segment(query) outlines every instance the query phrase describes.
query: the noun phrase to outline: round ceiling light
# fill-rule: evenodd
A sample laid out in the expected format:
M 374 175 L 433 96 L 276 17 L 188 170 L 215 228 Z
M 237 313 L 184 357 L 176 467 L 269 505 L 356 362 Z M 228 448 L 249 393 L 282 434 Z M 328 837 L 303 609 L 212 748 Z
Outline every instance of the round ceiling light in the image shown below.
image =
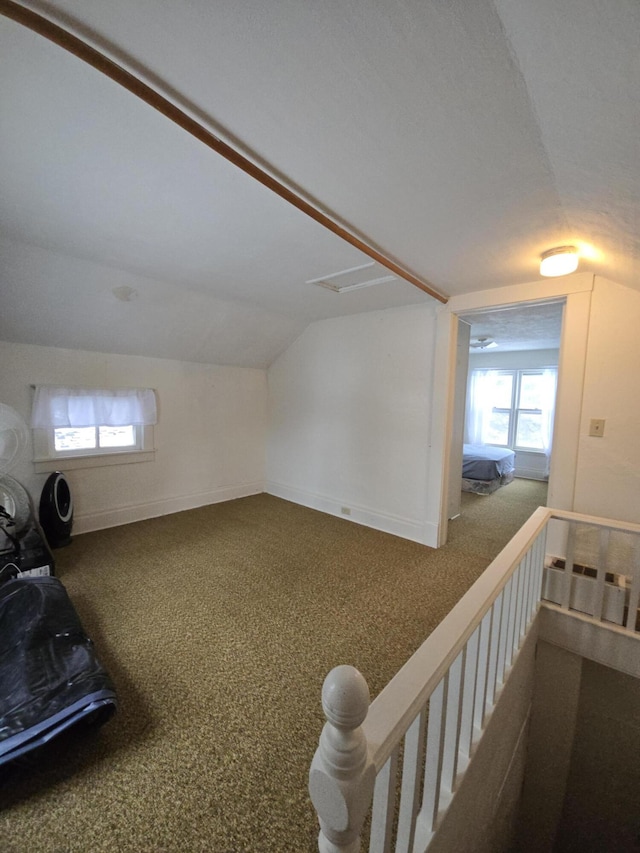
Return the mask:
M 576 247 L 570 246 L 563 246 L 546 251 L 541 255 L 540 270 L 540 274 L 547 277 L 562 276 L 573 272 L 577 269 L 578 263 L 578 251 Z

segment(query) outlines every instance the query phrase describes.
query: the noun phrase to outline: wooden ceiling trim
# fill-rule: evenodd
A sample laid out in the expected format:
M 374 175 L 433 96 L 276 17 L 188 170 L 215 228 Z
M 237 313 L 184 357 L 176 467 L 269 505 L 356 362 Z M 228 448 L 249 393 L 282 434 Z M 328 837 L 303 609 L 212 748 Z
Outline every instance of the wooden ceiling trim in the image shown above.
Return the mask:
M 42 15 L 11 0 L 0 0 L 0 13 L 53 42 L 102 73 L 165 116 L 198 140 L 318 223 L 384 267 L 443 304 L 447 303 L 448 297 L 440 293 L 426 280 L 407 269 L 351 232 L 205 128 L 202 124 L 153 88 L 76 35 L 71 33 Z

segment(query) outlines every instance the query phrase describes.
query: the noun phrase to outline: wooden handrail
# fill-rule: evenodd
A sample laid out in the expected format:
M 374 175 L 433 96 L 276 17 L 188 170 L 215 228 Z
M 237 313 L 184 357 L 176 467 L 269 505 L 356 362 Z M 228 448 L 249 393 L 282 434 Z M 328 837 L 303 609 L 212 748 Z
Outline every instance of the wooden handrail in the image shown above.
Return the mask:
M 0 13 L 56 44 L 102 73 L 172 121 L 188 133 L 331 232 L 392 272 L 443 304 L 447 303 L 448 297 L 438 292 L 429 282 L 413 273 L 354 234 L 205 128 L 204 125 L 139 78 L 76 35 L 63 28 L 42 15 L 11 0 L 0 0 Z

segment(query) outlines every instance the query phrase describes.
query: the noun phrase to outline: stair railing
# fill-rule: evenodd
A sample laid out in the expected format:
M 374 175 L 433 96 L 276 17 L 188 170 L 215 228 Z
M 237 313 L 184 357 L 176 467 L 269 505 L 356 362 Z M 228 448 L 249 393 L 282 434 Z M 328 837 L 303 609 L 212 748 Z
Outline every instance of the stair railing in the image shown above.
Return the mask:
M 319 853 L 358 853 L 363 825 L 373 797 L 369 853 L 398 853 L 423 853 L 427 848 L 480 739 L 523 640 L 539 607 L 545 556 L 546 525 L 553 512 L 543 507 L 537 510 L 436 629 L 369 706 L 368 688 L 362 675 L 351 667 L 341 666 L 329 672 L 323 687 L 323 708 L 327 719 L 310 771 L 309 790 L 320 821 Z M 398 807 L 395 791 L 400 786 Z
M 357 853 L 360 849 L 362 828 L 372 802 L 368 853 L 425 853 L 471 759 L 543 597 L 546 606 L 580 614 L 580 618 L 609 625 L 617 632 L 640 635 L 640 525 L 539 507 L 465 595 L 370 705 L 367 682 L 354 667 L 339 666 L 326 677 L 322 695 L 326 722 L 310 771 L 309 791 L 320 821 L 319 850 L 323 853 Z M 547 554 L 547 531 L 550 541 L 551 555 Z

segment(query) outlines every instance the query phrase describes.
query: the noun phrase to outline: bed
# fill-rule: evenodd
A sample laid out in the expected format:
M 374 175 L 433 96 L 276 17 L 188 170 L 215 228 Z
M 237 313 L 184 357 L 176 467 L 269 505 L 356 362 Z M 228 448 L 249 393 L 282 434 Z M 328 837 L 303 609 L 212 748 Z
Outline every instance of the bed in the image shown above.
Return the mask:
M 462 490 L 483 495 L 488 495 L 512 481 L 514 477 L 515 459 L 515 454 L 512 450 L 490 446 L 465 444 L 463 448 Z

